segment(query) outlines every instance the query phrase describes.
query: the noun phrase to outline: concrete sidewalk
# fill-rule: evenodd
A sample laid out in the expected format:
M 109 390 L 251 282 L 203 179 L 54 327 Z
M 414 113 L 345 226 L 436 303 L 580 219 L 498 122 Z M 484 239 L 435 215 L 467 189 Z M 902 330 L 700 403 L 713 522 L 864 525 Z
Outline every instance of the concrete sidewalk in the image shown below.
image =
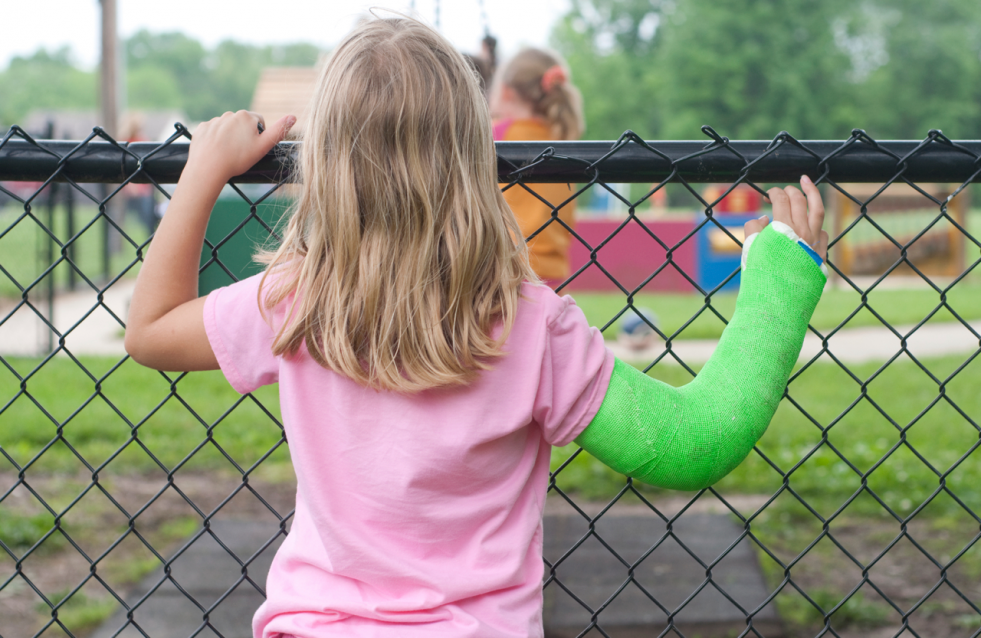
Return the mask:
M 828 350 L 839 360 L 845 363 L 860 363 L 889 360 L 901 351 L 901 338 L 885 327 L 843 328 L 828 339 Z M 965 327 L 958 323 L 929 323 L 916 330 L 907 340 L 907 349 L 918 358 L 973 353 L 981 347 L 978 339 Z M 672 344 L 672 351 L 688 364 L 705 363 L 718 346 L 718 340 L 674 340 Z M 646 349 L 633 349 L 616 342 L 607 342 L 608 347 L 622 360 L 636 362 L 650 362 L 664 353 L 664 343 L 660 342 Z M 805 338 L 799 361 L 803 363 L 810 360 L 822 351 L 822 340 L 810 332 Z M 894 326 L 899 335 L 907 335 L 915 326 Z M 968 322 L 974 330 L 981 334 L 981 321 Z M 660 363 L 676 364 L 677 360 L 669 354 Z M 821 360 L 832 361 L 825 353 Z
M 123 338 L 123 329 L 112 313 L 121 319 L 125 320 L 136 279 L 121 279 L 105 290 L 102 296 L 102 305 L 93 309 L 98 303 L 98 293 L 83 282 L 79 282 L 79 291 L 59 294 L 55 297 L 53 326 L 61 333 L 71 330 L 64 341 L 67 349 L 76 355 L 124 355 Z M 37 311 L 25 304 L 18 306 L 20 300 L 0 300 L 0 355 L 27 356 L 39 356 L 46 353 L 50 329 L 40 316 L 49 317 L 48 302 L 39 294 L 30 296 L 30 302 Z M 58 347 L 58 336 L 54 335 L 54 347 Z
M 106 308 L 125 320 L 136 279 L 122 279 L 103 293 L 103 306 L 90 310 L 97 302 L 97 295 L 92 289 L 59 295 L 55 300 L 54 326 L 63 333 L 82 319 L 66 338 L 66 347 L 74 354 L 124 356 L 123 329 Z M 15 307 L 13 301 L 0 301 L 0 355 L 35 356 L 45 354 L 49 330 L 38 314 L 24 305 L 8 316 Z M 860 363 L 889 360 L 901 350 L 900 337 L 885 327 L 842 328 L 829 339 L 829 349 L 836 358 L 845 363 Z M 934 357 L 975 352 L 979 347 L 979 340 L 960 323 L 929 323 L 916 331 L 907 341 L 908 350 L 916 357 Z M 698 364 L 706 362 L 718 345 L 718 340 L 675 340 L 671 349 L 688 364 Z M 622 360 L 637 362 L 651 362 L 665 351 L 663 342 L 641 350 L 633 349 L 614 341 L 608 341 L 607 346 Z M 821 340 L 815 334 L 807 334 L 799 361 L 809 361 L 822 350 Z M 32 303 L 42 315 L 47 313 L 47 301 L 32 298 Z M 904 335 L 914 328 L 908 325 L 895 327 L 897 333 Z M 663 363 L 676 364 L 676 359 L 670 355 L 662 359 Z M 981 320 L 969 324 L 981 334 Z
M 632 573 L 635 584 L 622 591 L 600 616 L 603 629 L 623 638 L 655 636 L 665 627 L 666 615 L 647 597 L 648 593 L 670 609 L 678 608 L 691 593 L 698 592 L 675 619 L 686 635 L 729 636 L 745 629 L 745 614 L 711 585 L 700 590 L 707 571 L 692 555 L 708 564 L 725 555 L 712 569 L 712 579 L 745 609 L 755 609 L 767 599 L 768 591 L 753 546 L 725 508 L 712 499 L 702 498 L 672 525 L 672 536 L 646 555 L 668 531 L 663 519 L 643 505 L 616 505 L 595 522 L 595 534 L 581 541 L 589 532 L 589 521 L 556 499 L 549 499 L 544 518 L 544 555 L 555 567 L 555 580 L 544 589 L 544 620 L 546 638 L 572 638 L 590 623 L 590 615 L 566 590 L 596 608 L 617 591 Z M 243 574 L 263 588 L 273 555 L 283 540 L 274 521 L 216 520 L 210 525 L 215 538 L 205 533 L 172 563 L 169 579 L 159 568 L 128 593 L 126 604 L 136 607 L 130 623 L 122 609 L 100 626 L 90 638 L 186 638 L 193 636 L 251 638 L 251 619 L 264 598 L 251 583 L 242 579 Z M 756 614 L 754 625 L 770 637 L 783 635 L 773 604 Z M 663 503 L 663 513 L 672 516 L 680 503 L 669 500 Z M 606 505 L 583 503 L 593 517 Z M 633 570 L 614 556 L 604 544 L 635 566 Z M 743 503 L 750 512 L 764 500 Z M 247 570 L 229 552 L 248 562 Z M 277 540 L 263 549 L 272 537 Z

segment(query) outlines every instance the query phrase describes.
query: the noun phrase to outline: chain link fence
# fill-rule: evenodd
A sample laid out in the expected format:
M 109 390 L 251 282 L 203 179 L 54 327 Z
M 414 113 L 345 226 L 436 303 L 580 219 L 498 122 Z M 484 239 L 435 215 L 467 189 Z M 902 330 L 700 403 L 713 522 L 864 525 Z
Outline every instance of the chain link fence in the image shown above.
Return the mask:
M 777 416 L 750 458 L 717 486 L 695 494 L 671 493 L 626 481 L 575 447 L 555 450 L 545 517 L 545 623 L 547 636 L 715 635 L 978 636 L 981 632 L 981 493 L 979 489 L 981 378 L 976 362 L 981 342 L 981 281 L 974 272 L 981 257 L 969 186 L 981 173 L 981 142 L 954 142 L 934 130 L 923 141 L 876 141 L 858 129 L 845 141 L 799 142 L 785 132 L 768 141 L 730 141 L 706 126 L 704 142 L 645 142 L 629 132 L 616 142 L 498 143 L 501 188 L 534 192 L 538 183 L 569 184 L 565 201 L 543 201 L 570 238 L 573 272 L 559 290 L 573 295 L 619 357 L 672 384 L 686 383 L 707 358 L 733 310 L 743 222 L 761 214 L 763 185 L 793 183 L 805 172 L 822 187 L 829 210 L 830 280 Z M 188 132 L 181 125 L 165 143 L 118 143 L 99 130 L 80 142 L 39 141 L 15 126 L 0 141 L 0 636 L 241 636 L 262 597 L 265 569 L 291 523 L 294 484 L 274 387 L 240 398 L 217 373 L 165 374 L 142 369 L 122 353 L 128 295 L 153 231 L 186 160 Z M 293 192 L 285 170 L 294 145 L 287 143 L 226 189 L 216 206 L 201 259 L 201 293 L 256 271 L 249 257 L 255 245 L 275 240 L 277 223 Z M 562 213 L 575 205 L 576 223 Z

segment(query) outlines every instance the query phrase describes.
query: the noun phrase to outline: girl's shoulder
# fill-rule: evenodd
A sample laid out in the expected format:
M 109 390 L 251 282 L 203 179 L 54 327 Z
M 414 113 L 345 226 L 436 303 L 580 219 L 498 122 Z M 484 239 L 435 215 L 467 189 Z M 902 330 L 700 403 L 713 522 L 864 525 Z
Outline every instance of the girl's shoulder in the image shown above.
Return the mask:
M 557 293 L 548 286 L 540 283 L 524 282 L 520 292 L 521 301 L 519 305 L 518 320 L 535 324 L 541 329 L 550 330 L 557 323 L 569 319 L 570 310 L 573 310 L 571 319 L 587 328 L 588 324 L 584 315 L 571 296 Z

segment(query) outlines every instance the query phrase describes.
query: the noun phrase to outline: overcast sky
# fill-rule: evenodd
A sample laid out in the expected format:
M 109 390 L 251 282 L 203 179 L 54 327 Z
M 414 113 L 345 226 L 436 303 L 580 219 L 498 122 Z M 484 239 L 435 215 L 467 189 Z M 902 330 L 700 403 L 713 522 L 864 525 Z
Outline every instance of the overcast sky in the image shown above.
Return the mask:
M 336 43 L 353 25 L 357 17 L 370 7 L 385 7 L 407 12 L 414 3 L 417 15 L 432 24 L 436 24 L 436 7 L 439 6 L 439 25 L 443 34 L 462 50 L 477 51 L 483 32 L 479 0 L 380 0 L 373 2 L 357 0 L 189 0 L 117 0 L 120 37 L 126 37 L 141 29 L 156 31 L 182 31 L 210 47 L 227 38 L 254 44 L 273 44 L 302 41 L 328 47 Z M 12 56 L 32 53 L 40 47 L 54 48 L 70 45 L 80 66 L 90 68 L 98 64 L 99 52 L 99 0 L 2 0 L 2 18 L 6 25 L 0 37 L 0 68 L 5 68 Z M 568 0 L 484 0 L 490 29 L 499 41 L 499 49 L 505 57 L 522 45 L 546 46 L 552 24 L 568 9 Z

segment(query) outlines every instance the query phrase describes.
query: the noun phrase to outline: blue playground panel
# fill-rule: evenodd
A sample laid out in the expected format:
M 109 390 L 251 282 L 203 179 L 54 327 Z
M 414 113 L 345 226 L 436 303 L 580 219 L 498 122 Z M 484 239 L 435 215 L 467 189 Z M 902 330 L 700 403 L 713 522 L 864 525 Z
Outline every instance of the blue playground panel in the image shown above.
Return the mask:
M 732 291 L 738 290 L 740 279 L 741 248 L 719 228 L 715 222 L 710 221 L 698 231 L 696 256 L 698 284 L 705 290 L 712 290 L 736 270 L 736 274 L 721 290 Z M 716 214 L 714 219 L 741 242 L 743 238 L 743 225 L 748 221 L 759 217 L 760 213 L 750 214 Z

